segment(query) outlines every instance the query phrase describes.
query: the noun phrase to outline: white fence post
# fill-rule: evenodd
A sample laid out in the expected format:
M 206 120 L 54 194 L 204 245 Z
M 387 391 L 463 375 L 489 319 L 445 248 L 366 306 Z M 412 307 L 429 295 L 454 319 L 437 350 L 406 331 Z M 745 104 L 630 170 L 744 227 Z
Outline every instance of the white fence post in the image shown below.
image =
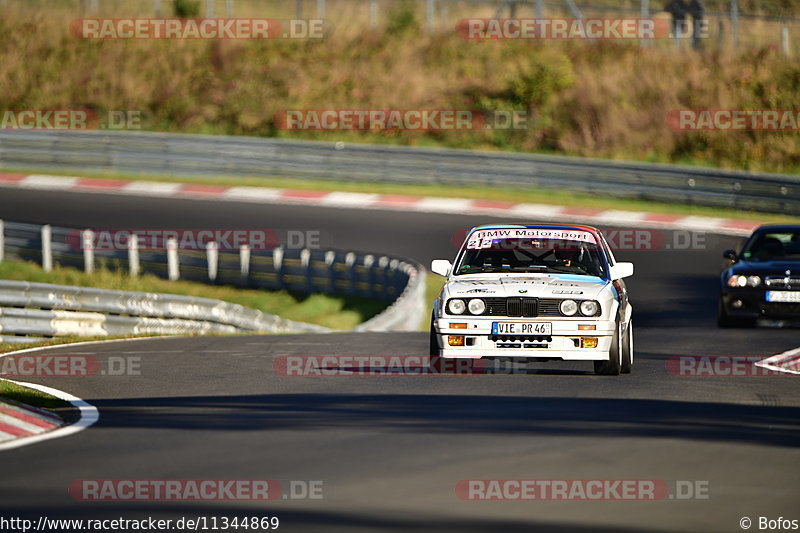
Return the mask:
M 168 278 L 169 280 L 174 281 L 178 280 L 180 276 L 179 269 L 177 242 L 176 238 L 169 238 L 167 241 L 167 256 Z
M 4 223 L 1 219 L 0 222 L 0 261 L 1 263 L 4 259 Z
M 215 281 L 217 277 L 218 269 L 218 252 L 217 243 L 213 241 L 209 241 L 206 245 L 207 265 L 208 277 L 211 282 Z
M 162 0 L 154 0 L 154 6 L 155 16 L 160 18 L 162 14 L 161 10 L 162 6 Z
M 544 18 L 544 7 L 543 0 L 536 0 L 535 7 L 535 17 L 536 19 L 540 19 Z
M 226 0 L 226 18 L 233 18 L 234 4 L 234 0 Z
M 738 0 L 731 0 L 731 21 L 732 43 L 734 49 L 738 49 L 739 39 L 739 21 Z
M 241 275 L 242 279 L 248 279 L 250 270 L 250 248 L 248 244 L 244 244 L 240 246 L 240 267 Z
M 649 0 L 641 0 L 641 4 L 640 17 L 642 20 L 646 20 L 650 19 Z M 649 40 L 645 38 L 640 39 L 640 47 L 647 47 L 651 44 Z
M 426 0 L 426 25 L 428 33 L 434 32 L 435 28 L 435 0 Z
M 41 228 L 42 260 L 42 267 L 45 272 L 49 272 L 52 271 L 53 262 L 52 261 L 52 231 L 50 225 L 45 225 Z
M 82 244 L 84 264 L 84 270 L 88 275 L 94 272 L 94 232 L 91 230 L 84 230 L 82 233 Z
M 205 17 L 208 18 L 212 18 L 214 17 L 215 5 L 215 0 L 207 0 L 206 3 L 206 12 Z
M 128 252 L 129 272 L 131 277 L 137 277 L 140 271 L 139 255 L 138 250 L 138 237 L 136 233 L 130 235 L 128 242 Z
M 317 0 L 317 19 L 323 19 L 325 18 L 326 10 L 326 0 Z
M 378 10 L 378 0 L 370 0 L 369 18 L 370 28 L 375 29 L 377 28 Z
M 789 31 L 788 24 L 783 20 L 781 27 L 781 49 L 784 56 L 788 58 L 792 56 L 791 51 L 789 35 Z

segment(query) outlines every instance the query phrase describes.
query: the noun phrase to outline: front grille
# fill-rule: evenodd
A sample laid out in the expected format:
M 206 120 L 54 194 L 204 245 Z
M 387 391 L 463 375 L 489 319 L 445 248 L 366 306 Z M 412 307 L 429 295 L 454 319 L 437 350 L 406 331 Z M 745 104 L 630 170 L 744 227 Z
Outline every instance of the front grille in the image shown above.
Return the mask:
M 539 299 L 539 316 L 561 316 L 559 308 L 560 304 L 562 300 L 556 299 Z
M 772 288 L 779 288 L 800 287 L 800 277 L 794 276 L 790 277 L 782 276 L 769 276 L 765 278 L 765 286 Z
M 764 313 L 771 315 L 791 315 L 795 314 L 800 315 L 800 303 L 767 302 L 763 306 Z
M 486 311 L 483 315 L 494 316 L 521 317 L 537 317 L 537 298 L 532 298 L 509 297 L 511 298 L 483 298 L 486 305 Z
M 507 316 L 506 311 L 506 298 L 484 298 L 484 300 L 486 307 L 485 315 L 494 316 Z

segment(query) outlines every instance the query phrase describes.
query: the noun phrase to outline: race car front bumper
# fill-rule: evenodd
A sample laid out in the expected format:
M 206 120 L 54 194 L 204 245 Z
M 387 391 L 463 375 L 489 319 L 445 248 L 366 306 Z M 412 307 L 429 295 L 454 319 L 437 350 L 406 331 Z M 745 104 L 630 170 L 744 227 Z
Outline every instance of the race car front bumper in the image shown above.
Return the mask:
M 457 317 L 459 318 L 440 318 L 434 322 L 436 336 L 441 352 L 441 356 L 447 358 L 460 358 L 507 357 L 573 360 L 608 360 L 616 324 L 614 320 L 602 320 L 582 318 L 570 319 L 555 319 L 549 318 L 533 319 Z M 498 335 L 492 333 L 492 322 L 537 323 L 551 323 L 551 335 L 534 334 L 526 335 Z

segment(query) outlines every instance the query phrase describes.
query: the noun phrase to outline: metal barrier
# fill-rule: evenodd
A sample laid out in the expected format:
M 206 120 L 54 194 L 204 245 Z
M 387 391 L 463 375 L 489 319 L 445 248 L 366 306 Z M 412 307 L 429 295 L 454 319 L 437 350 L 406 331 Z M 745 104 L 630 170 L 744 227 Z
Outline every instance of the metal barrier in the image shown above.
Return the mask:
M 24 339 L 66 336 L 96 336 L 155 333 L 160 334 L 191 334 L 257 332 L 325 333 L 332 330 L 321 326 L 290 321 L 236 304 L 211 299 L 165 294 L 118 291 L 48 284 L 0 280 L 0 342 L 20 342 Z
M 286 290 L 301 294 L 320 293 L 351 295 L 392 302 L 385 310 L 359 326 L 358 331 L 416 330 L 425 316 L 424 271 L 418 264 L 396 258 L 330 250 L 287 249 L 280 248 L 252 251 L 245 246 L 234 252 L 178 250 L 168 242 L 154 249 L 138 250 L 133 246 L 123 250 L 95 249 L 87 244 L 85 230 L 0 221 L 0 258 L 29 260 L 40 264 L 48 271 L 55 265 L 74 267 L 90 272 L 99 267 L 127 270 L 134 276 L 145 272 L 160 277 L 267 290 Z M 92 335 L 131 333 L 189 333 L 251 331 L 274 332 L 323 332 L 331 330 L 320 326 L 293 322 L 234 304 L 208 299 L 163 294 L 126 292 L 22 282 L 0 281 L 0 334 L 51 336 L 61 336 L 83 330 Z
M 190 177 L 215 176 L 272 176 L 302 178 L 516 188 L 561 189 L 589 194 L 781 213 L 800 214 L 800 179 L 784 175 L 721 170 L 709 168 L 639 163 L 570 157 L 500 152 L 300 141 L 260 138 L 133 132 L 0 131 L 0 167 L 19 169 L 49 169 L 137 174 L 180 175 Z

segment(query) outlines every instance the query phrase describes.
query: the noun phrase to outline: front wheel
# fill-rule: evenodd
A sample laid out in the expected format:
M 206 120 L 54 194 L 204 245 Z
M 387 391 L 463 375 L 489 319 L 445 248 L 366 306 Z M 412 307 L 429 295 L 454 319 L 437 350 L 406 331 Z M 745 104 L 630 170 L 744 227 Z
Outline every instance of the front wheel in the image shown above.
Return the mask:
M 623 336 L 622 346 L 623 350 L 621 368 L 621 373 L 627 374 L 631 373 L 634 360 L 634 352 L 632 318 L 628 324 L 625 332 Z
M 622 369 L 622 361 L 623 351 L 620 346 L 621 337 L 620 332 L 620 325 L 617 324 L 609 353 L 609 359 L 607 360 L 594 361 L 594 368 L 595 374 L 602 375 L 619 375 Z
M 430 327 L 429 346 L 429 368 L 437 373 L 441 366 L 441 350 L 438 344 L 437 334 L 436 334 L 433 315 L 432 315 Z

